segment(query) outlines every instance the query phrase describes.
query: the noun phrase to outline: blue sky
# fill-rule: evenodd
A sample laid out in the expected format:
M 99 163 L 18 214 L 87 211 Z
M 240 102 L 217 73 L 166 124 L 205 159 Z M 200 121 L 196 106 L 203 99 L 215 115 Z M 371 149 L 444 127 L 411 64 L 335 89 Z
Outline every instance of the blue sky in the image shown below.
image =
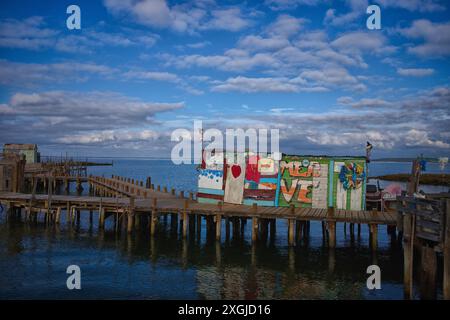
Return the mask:
M 421 153 L 432 156 L 448 156 L 450 147 L 449 111 L 450 91 L 449 87 L 450 25 L 448 4 L 444 1 L 425 0 L 331 1 L 308 0 L 224 1 L 105 0 L 101 1 L 20 1 L 2 1 L 0 13 L 0 143 L 13 142 L 38 143 L 43 154 L 68 154 L 95 156 L 139 156 L 164 157 L 169 155 L 172 145 L 169 134 L 176 128 L 192 128 L 194 119 L 203 120 L 204 128 L 276 128 L 280 130 L 282 152 L 301 154 L 363 154 L 365 142 L 369 140 L 374 146 L 374 156 L 415 156 Z M 381 30 L 368 30 L 366 8 L 371 3 L 381 7 Z M 81 8 L 81 30 L 68 30 L 66 8 L 73 3 Z

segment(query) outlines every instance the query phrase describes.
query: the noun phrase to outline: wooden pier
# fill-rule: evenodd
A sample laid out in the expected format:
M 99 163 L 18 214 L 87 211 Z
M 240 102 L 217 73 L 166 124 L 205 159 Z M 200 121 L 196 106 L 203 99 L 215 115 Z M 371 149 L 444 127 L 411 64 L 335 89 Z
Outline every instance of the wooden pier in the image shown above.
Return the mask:
M 397 228 L 399 240 L 403 237 L 404 263 L 404 289 L 406 298 L 412 298 L 414 248 L 418 246 L 422 257 L 421 274 L 421 297 L 433 298 L 435 294 L 436 266 L 436 252 L 444 255 L 443 291 L 445 299 L 450 299 L 450 223 L 450 200 L 420 200 L 409 198 L 399 198 L 398 212 L 339 210 L 331 207 L 326 209 L 287 207 L 265 207 L 229 204 L 225 203 L 212 204 L 198 203 L 193 192 L 186 193 L 158 185 L 154 186 L 150 177 L 143 181 L 116 176 L 109 178 L 96 176 L 82 177 L 54 176 L 34 176 L 28 182 L 31 193 L 0 192 L 0 203 L 7 208 L 7 218 L 18 217 L 24 221 L 31 222 L 43 221 L 48 224 L 60 224 L 65 212 L 65 223 L 80 224 L 81 214 L 89 215 L 89 226 L 93 227 L 95 211 L 99 229 L 104 231 L 110 220 L 114 232 L 136 233 L 145 230 L 152 236 L 156 234 L 161 219 L 167 220 L 170 216 L 170 225 L 184 238 L 197 237 L 201 232 L 203 218 L 206 222 L 206 236 L 220 242 L 225 230 L 225 239 L 229 240 L 231 229 L 234 235 L 244 235 L 245 226 L 251 218 L 251 242 L 255 243 L 275 237 L 276 231 L 276 221 L 281 219 L 287 222 L 287 244 L 292 248 L 308 237 L 311 220 L 321 222 L 323 239 L 330 249 L 336 248 L 336 225 L 340 223 L 344 224 L 344 232 L 349 231 L 351 237 L 361 233 L 361 225 L 367 225 L 369 230 L 369 244 L 373 251 L 377 251 L 379 227 L 384 224 L 393 241 L 397 241 Z M 89 184 L 89 195 L 70 195 L 54 194 L 57 185 L 68 185 L 69 182 L 84 183 Z M 38 183 L 46 188 L 37 192 Z
M 0 202 L 8 206 L 9 210 L 18 211 L 24 210 L 26 219 L 31 220 L 36 220 L 38 215 L 43 213 L 45 221 L 59 224 L 61 212 L 66 211 L 70 221 L 77 220 L 82 210 L 88 211 L 92 221 L 92 212 L 98 212 L 99 228 L 104 228 L 106 219 L 114 219 L 114 226 L 122 222 L 126 227 L 127 232 L 133 232 L 137 224 L 134 220 L 148 221 L 150 233 L 154 234 L 160 215 L 170 215 L 176 224 L 180 223 L 183 237 L 188 237 L 189 224 L 196 224 L 203 218 L 207 220 L 207 225 L 212 228 L 217 240 L 221 240 L 222 222 L 226 224 L 226 231 L 230 229 L 230 223 L 236 228 L 252 219 L 252 241 L 256 241 L 260 238 L 264 238 L 268 232 L 275 234 L 275 219 L 286 219 L 288 226 L 288 244 L 294 246 L 304 235 L 308 233 L 310 221 L 322 221 L 323 235 L 327 238 L 329 247 L 336 247 L 336 223 L 342 223 L 349 224 L 351 234 L 355 232 L 354 226 L 358 224 L 358 234 L 362 223 L 368 225 L 371 237 L 370 245 L 374 251 L 377 247 L 378 225 L 387 225 L 395 228 L 397 221 L 396 213 L 373 211 L 355 211 L 345 210 L 286 207 L 264 207 L 219 203 L 218 205 L 199 203 L 195 200 L 193 193 L 186 194 L 182 191 L 178 192 L 161 186 L 153 186 L 150 176 L 146 182 L 115 176 L 109 178 L 93 176 L 83 178 L 71 177 L 57 177 L 34 177 L 38 179 L 46 179 L 47 194 L 0 193 Z M 86 196 L 54 195 L 52 188 L 56 181 L 83 181 L 89 183 L 90 195 Z

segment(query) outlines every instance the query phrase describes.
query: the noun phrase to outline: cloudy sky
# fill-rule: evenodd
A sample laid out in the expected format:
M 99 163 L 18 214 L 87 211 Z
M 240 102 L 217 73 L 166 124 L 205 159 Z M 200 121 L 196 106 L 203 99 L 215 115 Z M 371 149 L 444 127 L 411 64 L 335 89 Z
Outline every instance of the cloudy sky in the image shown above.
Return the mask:
M 37 143 L 44 155 L 58 155 L 67 151 L 71 155 L 168 157 L 171 149 L 170 133 L 177 128 L 192 128 L 194 120 L 203 120 L 204 128 L 280 128 L 281 150 L 288 153 L 349 155 L 363 154 L 366 139 L 374 145 L 374 157 L 427 155 L 448 156 L 450 152 L 450 24 L 449 3 L 433 0 L 373 0 L 381 9 L 381 30 L 368 30 L 366 26 L 368 0 L 323 1 L 319 0 L 216 1 L 206 0 L 176 2 L 160 0 L 46 1 L 2 0 L 0 7 L 0 142 Z M 71 3 L 81 7 L 81 30 L 68 30 L 66 9 Z

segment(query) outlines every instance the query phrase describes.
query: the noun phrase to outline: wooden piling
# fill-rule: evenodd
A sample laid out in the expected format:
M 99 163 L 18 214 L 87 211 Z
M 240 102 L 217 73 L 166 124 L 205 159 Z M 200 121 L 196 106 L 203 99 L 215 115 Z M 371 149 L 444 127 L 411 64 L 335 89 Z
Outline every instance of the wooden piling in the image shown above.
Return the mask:
M 424 245 L 421 251 L 421 268 L 420 283 L 421 299 L 430 300 L 435 299 L 436 295 L 436 273 L 437 263 L 436 254 L 433 248 L 428 246 Z
M 128 234 L 132 233 L 134 224 L 134 217 L 135 213 L 133 211 L 129 211 L 127 217 L 127 232 Z
M 296 223 L 296 237 L 295 235 L 296 242 L 300 242 L 302 240 L 302 236 L 303 226 L 304 222 L 302 221 L 297 220 Z
M 294 246 L 295 242 L 295 230 L 294 232 L 295 224 L 295 220 L 293 219 L 288 219 L 288 245 L 290 246 Z
M 334 221 L 328 221 L 328 225 L 329 237 L 329 248 L 335 248 L 336 244 L 336 222 Z
M 252 216 L 252 242 L 256 242 L 258 239 L 258 235 L 259 231 L 258 229 L 259 227 L 258 218 L 254 216 L 253 218 Z M 257 204 L 255 203 L 253 203 L 252 208 L 252 212 L 253 214 L 257 214 Z
M 105 209 L 100 206 L 99 211 L 99 229 L 103 230 L 105 226 Z
M 157 197 L 153 198 L 152 209 L 151 213 L 150 230 L 150 234 L 153 236 L 155 234 L 157 222 L 158 222 L 157 209 Z
M 227 242 L 230 238 L 230 220 L 227 216 L 225 219 L 225 236 Z
M 55 222 L 56 224 L 60 224 L 61 211 L 61 207 L 57 207 Z
M 269 223 L 270 233 L 270 240 L 271 242 L 275 240 L 276 232 L 276 219 L 271 219 Z
M 404 297 L 407 299 L 412 299 L 413 295 L 413 236 L 413 232 L 412 218 L 411 214 L 405 214 L 403 218 L 403 244 L 404 266 Z
M 378 235 L 378 225 L 376 224 L 371 224 L 369 225 L 370 231 L 370 242 L 372 252 L 377 250 L 377 245 L 378 239 L 377 241 Z
M 446 218 L 444 236 L 443 261 L 444 268 L 443 273 L 443 296 L 445 300 L 450 300 L 450 199 L 447 198 L 445 208 Z
M 217 214 L 216 217 L 216 240 L 219 241 L 221 240 L 221 214 Z
M 189 202 L 186 198 L 186 200 L 184 200 L 183 213 L 183 238 L 185 238 L 187 237 L 188 225 L 188 215 L 187 211 Z

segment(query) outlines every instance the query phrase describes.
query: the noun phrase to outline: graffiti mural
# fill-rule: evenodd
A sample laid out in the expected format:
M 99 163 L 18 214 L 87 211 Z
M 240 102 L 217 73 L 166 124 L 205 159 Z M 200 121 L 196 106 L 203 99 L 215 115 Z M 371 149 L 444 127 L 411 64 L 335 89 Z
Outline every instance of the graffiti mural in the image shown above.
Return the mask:
M 365 209 L 366 168 L 366 159 L 362 157 L 333 157 L 299 156 L 284 155 L 280 161 L 274 159 L 269 156 L 261 156 L 252 154 L 238 155 L 229 153 L 217 152 L 204 161 L 199 173 L 198 188 L 198 198 L 200 202 L 215 203 L 222 201 L 229 203 L 251 205 L 255 203 L 259 206 L 291 206 L 310 208 L 326 208 L 332 206 L 338 209 L 355 210 Z
M 197 197 L 199 202 L 206 203 L 216 203 L 223 200 L 224 191 L 223 190 L 223 170 L 199 169 L 198 184 L 198 190 Z
M 359 210 L 365 208 L 364 198 L 365 192 L 365 183 L 366 179 L 365 170 L 365 161 L 361 160 L 343 160 L 334 162 L 333 187 L 333 206 L 338 209 Z
M 253 155 L 248 157 L 247 161 L 244 191 L 244 204 L 252 205 L 254 202 L 260 206 L 276 206 L 276 197 L 278 182 L 278 162 L 269 157 L 262 157 Z
M 327 177 L 328 169 L 327 161 L 319 158 L 310 157 L 306 158 L 295 156 L 284 156 L 280 163 L 280 169 L 281 173 L 279 182 L 280 188 L 280 192 L 278 202 L 278 206 L 288 206 L 292 204 L 298 207 L 313 207 L 322 208 L 326 208 L 327 204 L 327 187 L 328 181 Z

